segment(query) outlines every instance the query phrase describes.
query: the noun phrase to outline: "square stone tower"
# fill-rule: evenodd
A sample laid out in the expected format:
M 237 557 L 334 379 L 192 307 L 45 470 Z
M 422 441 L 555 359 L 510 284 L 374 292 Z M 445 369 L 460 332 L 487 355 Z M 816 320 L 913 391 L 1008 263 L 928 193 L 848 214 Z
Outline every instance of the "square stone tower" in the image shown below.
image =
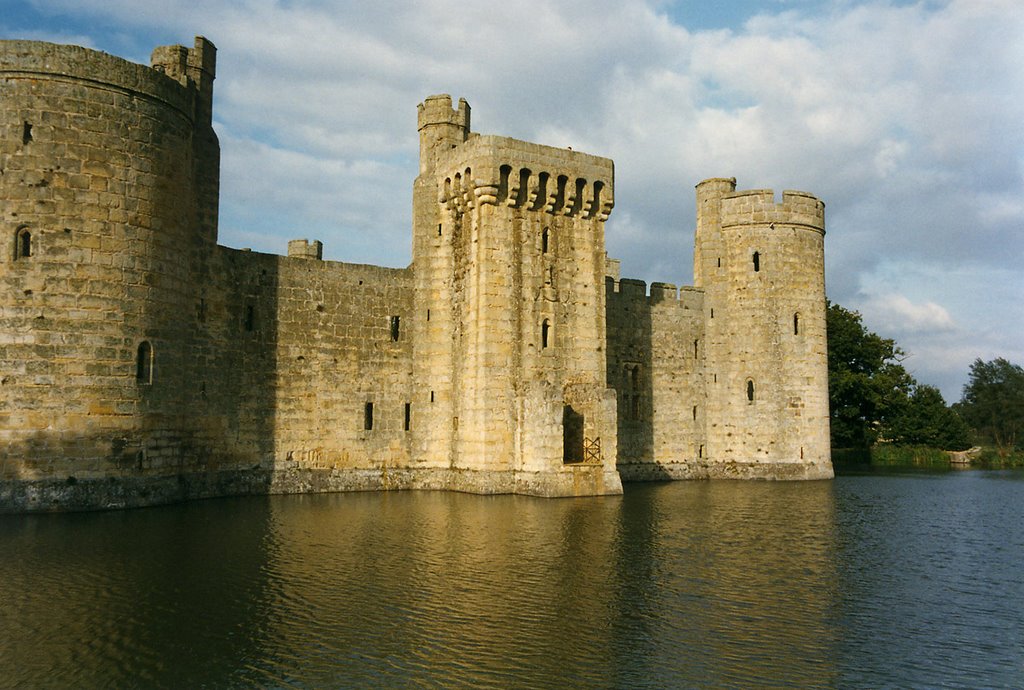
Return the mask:
M 616 469 L 616 402 L 605 376 L 604 224 L 613 205 L 613 163 L 608 159 L 501 137 L 474 135 L 470 130 L 468 105 L 462 100 L 454 110 L 449 95 L 429 97 L 419 108 L 422 172 L 415 182 L 413 263 L 416 276 L 414 362 L 417 444 L 414 454 L 420 466 L 451 470 L 453 488 L 552 495 L 618 494 L 622 488 Z

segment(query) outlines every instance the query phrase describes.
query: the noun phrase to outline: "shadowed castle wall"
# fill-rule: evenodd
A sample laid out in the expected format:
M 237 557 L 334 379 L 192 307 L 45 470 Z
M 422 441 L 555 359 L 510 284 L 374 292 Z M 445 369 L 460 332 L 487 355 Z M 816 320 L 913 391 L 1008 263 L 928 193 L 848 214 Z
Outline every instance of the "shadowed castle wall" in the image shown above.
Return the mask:
M 608 382 L 618 392 L 618 469 L 624 480 L 645 480 L 694 478 L 705 476 L 706 452 L 702 292 L 688 287 L 680 289 L 669 283 L 651 283 L 649 297 L 645 282 L 633 279 L 616 279 L 617 265 L 607 280 Z
M 272 490 L 300 490 L 311 480 L 293 470 L 344 467 L 370 468 L 409 461 L 404 420 L 410 370 L 409 321 L 399 341 L 391 341 L 391 317 L 411 313 L 411 271 L 266 255 L 215 246 L 220 154 L 209 122 L 215 48 L 200 38 L 193 50 L 174 45 L 154 50 L 154 69 L 85 49 L 30 42 L 4 42 L 0 57 L 0 112 L 4 250 L 0 263 L 0 360 L 3 400 L 0 417 L 0 503 L 22 510 L 134 505 L 205 495 Z M 375 403 L 374 429 L 365 431 L 365 403 Z

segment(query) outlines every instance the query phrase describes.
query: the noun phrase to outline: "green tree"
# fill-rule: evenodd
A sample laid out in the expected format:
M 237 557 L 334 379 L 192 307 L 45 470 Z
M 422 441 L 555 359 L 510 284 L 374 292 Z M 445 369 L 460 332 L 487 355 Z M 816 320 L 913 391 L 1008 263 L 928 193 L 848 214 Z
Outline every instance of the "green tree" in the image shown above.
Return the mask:
M 828 364 L 832 446 L 839 448 L 869 447 L 884 435 L 887 424 L 904 412 L 910 404 L 910 395 L 915 383 L 899 361 L 904 354 L 891 339 L 882 338 L 866 329 L 858 312 L 848 310 L 836 304 L 828 303 L 827 311 Z
M 1024 368 L 1000 357 L 985 363 L 979 357 L 971 365 L 968 382 L 963 389 L 963 395 L 958 408 L 965 421 L 983 438 L 994 444 L 1000 456 L 1005 457 L 1015 449 L 1021 441 L 1020 431 L 1024 428 Z
M 917 383 L 905 404 L 890 420 L 885 432 L 887 440 L 900 445 L 924 445 L 945 450 L 964 450 L 970 447 L 969 428 L 957 412 L 947 406 L 939 390 L 932 386 Z

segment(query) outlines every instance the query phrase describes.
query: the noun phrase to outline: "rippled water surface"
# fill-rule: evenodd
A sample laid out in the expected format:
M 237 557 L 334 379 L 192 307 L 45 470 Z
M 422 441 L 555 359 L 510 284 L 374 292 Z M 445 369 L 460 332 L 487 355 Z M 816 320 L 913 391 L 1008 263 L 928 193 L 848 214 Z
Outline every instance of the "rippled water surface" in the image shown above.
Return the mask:
M 0 686 L 35 687 L 880 687 L 1024 687 L 1024 473 L 974 471 L 942 474 L 849 476 L 811 483 L 707 482 L 627 485 L 625 497 L 553 500 L 421 492 L 229 499 L 125 512 L 0 517 Z

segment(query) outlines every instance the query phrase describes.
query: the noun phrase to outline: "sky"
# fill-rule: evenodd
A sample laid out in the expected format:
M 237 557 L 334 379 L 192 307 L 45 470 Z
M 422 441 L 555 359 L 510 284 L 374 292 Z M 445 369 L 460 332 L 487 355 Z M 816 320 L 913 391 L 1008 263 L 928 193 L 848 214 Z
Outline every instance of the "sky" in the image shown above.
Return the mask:
M 622 260 L 622 276 L 692 285 L 694 186 L 705 177 L 737 177 L 738 188 L 799 189 L 826 201 L 826 281 L 829 300 L 862 313 L 867 328 L 895 341 L 907 353 L 903 363 L 919 382 L 939 387 L 948 402 L 959 400 L 972 360 L 1002 357 L 1024 365 L 1024 4 L 1017 0 L 920 1 L 796 0 L 713 2 L 706 0 L 527 0 L 491 4 L 448 0 L 160 0 L 0 0 L 0 37 L 74 43 L 147 64 L 152 48 L 207 37 L 219 48 L 213 119 L 222 147 L 220 243 L 284 254 L 288 238 L 321 239 L 327 259 L 401 267 L 411 261 L 411 188 L 419 167 L 415 106 L 430 94 L 446 93 L 469 100 L 474 130 L 610 157 L 616 162 L 615 208 L 605 228 L 609 255 Z

